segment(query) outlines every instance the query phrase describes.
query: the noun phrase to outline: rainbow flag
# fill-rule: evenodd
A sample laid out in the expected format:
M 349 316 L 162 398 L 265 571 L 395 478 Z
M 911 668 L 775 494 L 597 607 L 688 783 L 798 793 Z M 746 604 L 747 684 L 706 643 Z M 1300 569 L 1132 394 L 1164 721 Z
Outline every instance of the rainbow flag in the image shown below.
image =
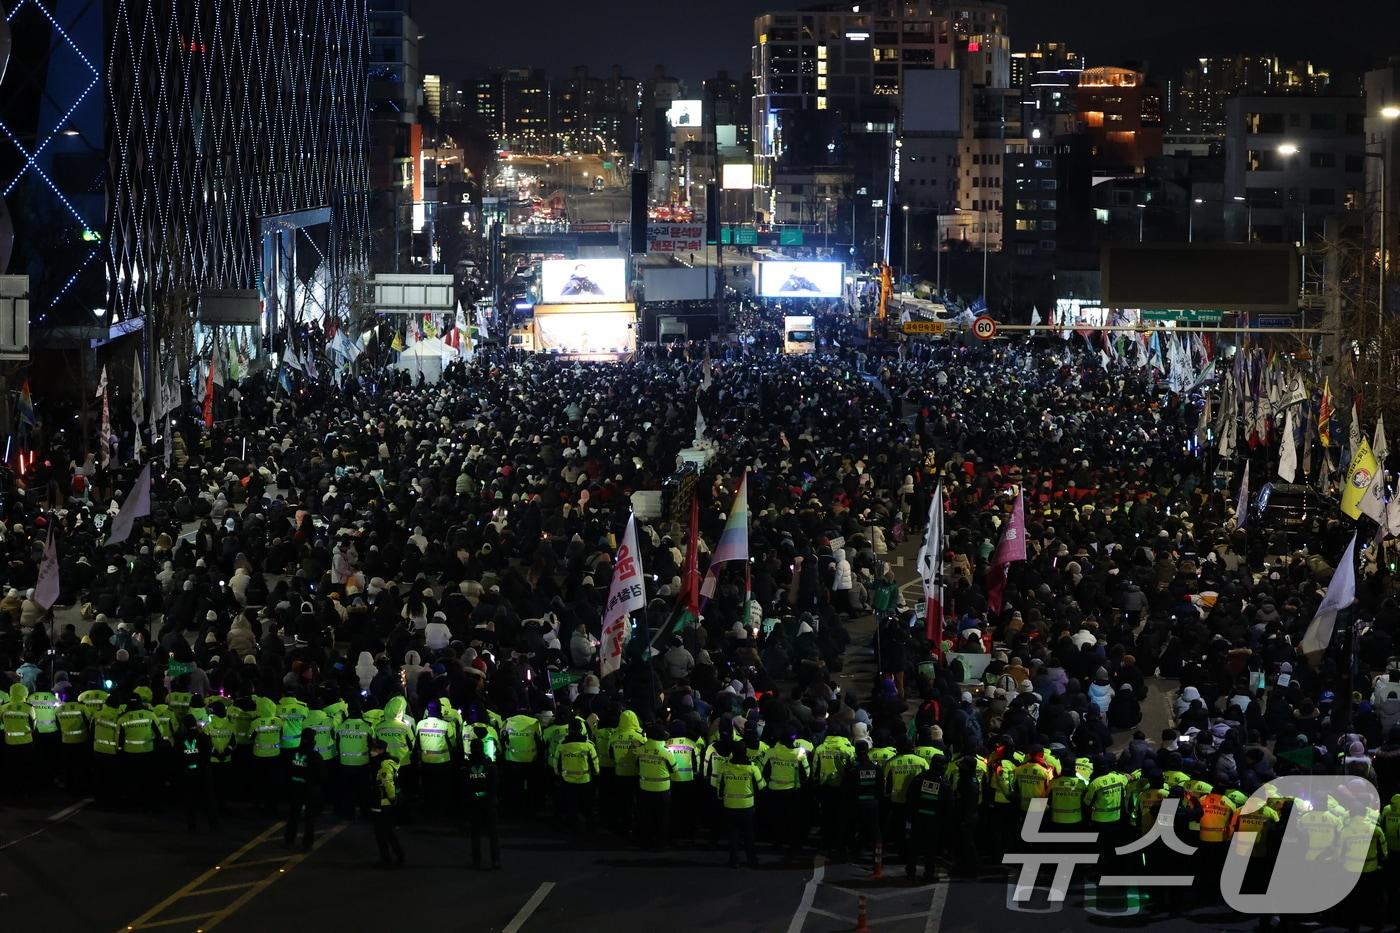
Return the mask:
M 723 564 L 733 561 L 747 561 L 749 556 L 748 536 L 749 514 L 747 498 L 747 473 L 741 480 L 723 530 L 712 556 L 705 580 L 701 588 L 701 596 L 707 600 L 712 599 Z

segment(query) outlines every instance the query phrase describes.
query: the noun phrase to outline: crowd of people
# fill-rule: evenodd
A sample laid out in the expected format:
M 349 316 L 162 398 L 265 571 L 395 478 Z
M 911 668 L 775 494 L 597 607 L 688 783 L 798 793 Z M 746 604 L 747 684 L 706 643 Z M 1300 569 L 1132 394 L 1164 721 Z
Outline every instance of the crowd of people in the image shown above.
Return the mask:
M 320 810 L 372 818 L 385 864 L 404 863 L 396 822 L 456 822 L 472 833 L 475 864 L 499 867 L 498 813 L 573 833 L 612 833 L 645 847 L 706 842 L 754 864 L 757 838 L 788 854 L 818 845 L 832 857 L 885 858 L 934 879 L 941 863 L 972 876 L 1022 848 L 1022 820 L 1043 797 L 1050 825 L 1100 830 L 1100 872 L 1196 870 L 1194 891 L 1151 899 L 1163 911 L 1218 897 L 1219 865 L 1238 828 L 1261 834 L 1253 852 L 1268 866 L 1290 811 L 1307 808 L 1310 847 L 1360 864 L 1364 881 L 1345 909 L 1354 926 L 1399 870 L 1400 762 L 1400 673 L 1389 674 L 1397 609 L 1385 561 L 1357 587 L 1364 632 L 1310 666 L 1297 648 L 1353 528 L 1336 518 L 1297 536 L 1240 524 L 1232 491 L 1193 444 L 1202 402 L 1062 344 L 1044 340 L 976 346 L 924 346 L 895 355 L 789 357 L 697 352 L 600 365 L 482 350 L 431 385 L 385 369 L 278 390 L 266 374 L 245 381 L 238 406 L 207 432 L 190 413 L 176 424 L 169 467 L 136 437 L 117 445 L 139 455 L 98 470 L 78 455 L 74 431 L 49 431 L 29 473 L 8 480 L 3 513 L 4 599 L 0 601 L 0 683 L 8 686 L 0 776 L 10 801 L 60 788 L 114 807 L 147 808 L 181 800 L 191 829 L 241 805 L 286 819 L 286 843 L 311 845 Z M 637 491 L 663 490 L 661 511 L 638 522 L 647 598 L 619 670 L 598 676 L 599 632 L 615 551 Z M 730 564 L 697 621 L 677 613 L 686 571 L 688 496 L 699 500 L 699 572 L 747 475 L 749 564 Z M 921 539 L 935 488 L 943 491 L 944 626 L 926 637 L 922 595 L 892 553 Z M 1245 806 L 1248 796 L 1289 774 L 1341 774 L 1375 784 L 1385 810 L 1367 810 L 1360 790 L 1308 806 L 1271 794 L 1268 807 Z M 1026 559 L 1012 565 L 999 599 L 989 599 L 987 566 L 1018 494 L 1024 503 Z M 151 512 L 120 545 L 104 543 L 117 507 L 146 461 L 153 462 Z M 1144 862 L 1113 850 L 1153 832 L 1164 809 L 1204 861 L 1149 849 Z M 1160 675 L 1179 684 L 1165 730 L 1142 731 L 1150 680 Z M 58 615 L 40 609 L 33 592 L 49 535 L 58 546 Z M 713 449 L 705 470 L 677 477 L 678 454 L 694 443 L 699 408 Z M 841 676 L 850 651 L 871 650 L 879 670 L 869 685 Z M 1249 451 L 1264 476 L 1271 451 Z

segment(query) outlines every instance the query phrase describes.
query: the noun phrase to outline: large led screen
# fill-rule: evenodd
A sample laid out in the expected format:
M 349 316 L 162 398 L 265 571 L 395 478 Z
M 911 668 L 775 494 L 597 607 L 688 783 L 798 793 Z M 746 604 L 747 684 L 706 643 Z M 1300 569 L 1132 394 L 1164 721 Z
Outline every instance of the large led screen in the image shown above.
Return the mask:
M 598 259 L 547 260 L 542 262 L 540 286 L 540 304 L 620 302 L 626 301 L 626 261 L 620 258 Z
M 759 295 L 769 298 L 840 298 L 843 292 L 843 276 L 844 264 L 839 262 L 766 261 L 759 263 Z

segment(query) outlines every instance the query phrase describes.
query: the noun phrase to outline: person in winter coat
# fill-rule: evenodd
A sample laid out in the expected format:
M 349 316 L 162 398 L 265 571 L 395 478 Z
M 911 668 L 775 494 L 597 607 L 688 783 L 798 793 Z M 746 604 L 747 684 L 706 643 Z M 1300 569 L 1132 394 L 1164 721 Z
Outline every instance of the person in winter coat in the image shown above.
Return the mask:
M 1095 673 L 1094 679 L 1088 690 L 1089 701 L 1097 707 L 1104 716 L 1108 715 L 1110 705 L 1115 695 L 1114 689 L 1109 680 L 1107 670 L 1100 666 Z
M 853 585 L 852 569 L 844 548 L 837 548 L 834 554 L 835 573 L 832 586 L 833 592 L 833 602 L 838 609 L 849 611 L 853 608 L 850 603 L 850 596 Z
M 597 645 L 589 633 L 586 624 L 579 623 L 570 639 L 569 648 L 569 655 L 573 667 L 582 669 L 591 667 L 597 651 Z
M 358 654 L 357 662 L 354 669 L 361 691 L 368 691 L 378 671 L 377 667 L 370 652 L 364 650 Z
M 1107 713 L 1108 723 L 1111 729 L 1119 730 L 1135 728 L 1142 720 L 1141 708 L 1136 696 L 1131 687 L 1124 685 L 1114 691 Z
M 1186 712 L 1190 708 L 1192 703 L 1202 700 L 1199 690 L 1193 686 L 1187 686 L 1182 690 L 1175 703 L 1174 708 L 1174 716 L 1179 720 Z
M 229 649 L 235 657 L 242 658 L 256 652 L 258 637 L 258 633 L 254 631 L 252 624 L 245 615 L 238 615 L 231 624 L 227 641 Z

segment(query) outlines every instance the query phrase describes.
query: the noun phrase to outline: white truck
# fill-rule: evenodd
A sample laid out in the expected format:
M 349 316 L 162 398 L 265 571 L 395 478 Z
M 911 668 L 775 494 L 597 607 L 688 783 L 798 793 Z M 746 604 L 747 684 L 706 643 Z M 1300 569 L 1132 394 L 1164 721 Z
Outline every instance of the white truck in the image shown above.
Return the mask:
M 788 354 L 809 354 L 816 352 L 816 338 L 814 317 L 810 315 L 791 315 L 784 318 L 784 334 L 783 353 Z

